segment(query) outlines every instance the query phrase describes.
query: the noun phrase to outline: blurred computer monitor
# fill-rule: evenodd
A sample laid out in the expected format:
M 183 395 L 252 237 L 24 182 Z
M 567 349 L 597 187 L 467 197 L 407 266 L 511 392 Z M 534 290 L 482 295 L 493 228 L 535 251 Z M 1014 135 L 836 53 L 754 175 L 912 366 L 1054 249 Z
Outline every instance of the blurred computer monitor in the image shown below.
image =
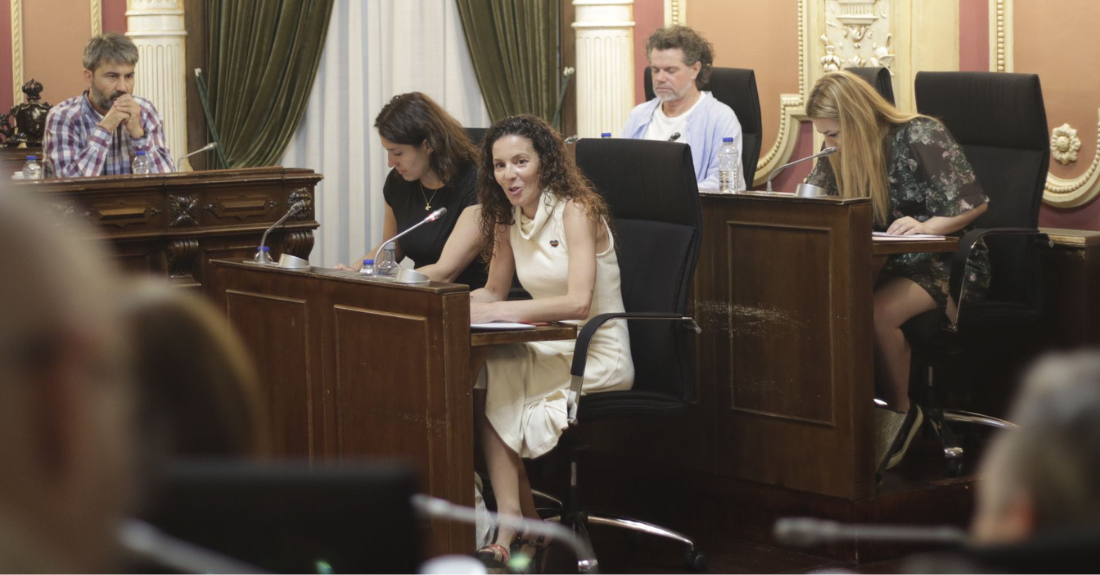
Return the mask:
M 145 519 L 169 535 L 277 573 L 415 573 L 421 561 L 421 532 L 410 501 L 418 486 L 412 469 L 392 464 L 343 464 L 338 467 L 303 463 L 254 463 L 219 461 L 184 461 L 171 466 L 157 490 Z

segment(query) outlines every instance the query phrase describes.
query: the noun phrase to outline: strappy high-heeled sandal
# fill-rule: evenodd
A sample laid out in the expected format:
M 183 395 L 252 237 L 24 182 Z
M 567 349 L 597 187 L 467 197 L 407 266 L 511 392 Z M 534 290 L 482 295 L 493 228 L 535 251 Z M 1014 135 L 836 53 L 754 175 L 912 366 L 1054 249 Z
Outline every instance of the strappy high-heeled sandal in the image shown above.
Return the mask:
M 542 571 L 542 561 L 545 549 L 550 545 L 551 541 L 546 534 L 535 534 L 529 532 L 525 522 L 524 527 L 513 541 L 511 547 L 511 556 L 515 558 L 510 564 L 512 568 L 512 573 L 538 573 Z M 524 547 L 534 548 L 533 552 L 523 552 Z
M 476 553 L 476 558 L 482 562 L 488 569 L 509 569 L 509 564 L 511 560 L 511 553 L 509 549 L 502 545 L 497 543 L 490 543 L 479 548 Z

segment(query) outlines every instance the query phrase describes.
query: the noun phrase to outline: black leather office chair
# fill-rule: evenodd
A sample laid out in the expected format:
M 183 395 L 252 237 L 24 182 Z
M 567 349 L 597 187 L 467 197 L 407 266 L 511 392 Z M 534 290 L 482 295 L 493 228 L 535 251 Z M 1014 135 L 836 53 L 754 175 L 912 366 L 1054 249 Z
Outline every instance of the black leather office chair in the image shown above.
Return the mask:
M 855 74 L 866 81 L 881 95 L 891 104 L 895 104 L 894 94 L 892 87 L 892 77 L 889 70 L 884 67 L 851 67 L 844 70 Z
M 955 301 L 961 301 L 960 292 L 966 289 L 963 279 L 966 260 L 976 243 L 983 240 L 990 252 L 992 275 L 990 289 L 984 302 L 960 304 L 957 318 L 947 318 L 942 308 L 912 318 L 902 327 L 913 349 L 914 373 L 926 377 L 924 403 L 930 423 L 943 442 L 949 473 L 956 476 L 961 470 L 964 451 L 946 422 L 966 422 L 998 427 L 1011 426 L 1008 422 L 974 413 L 942 409 L 937 403 L 942 372 L 967 375 L 1007 361 L 1025 359 L 1041 319 L 1042 303 L 1039 251 L 1050 242 L 1036 227 L 1049 165 L 1049 133 L 1038 75 L 977 72 L 923 72 L 916 75 L 915 92 L 919 112 L 939 118 L 962 147 L 986 195 L 990 198 L 988 211 L 977 219 L 973 230 L 963 237 L 951 266 L 950 291 Z
M 716 99 L 730 107 L 736 115 L 742 128 L 743 148 L 741 152 L 744 178 L 747 188 L 752 188 L 762 143 L 762 122 L 758 92 L 753 70 L 745 69 L 715 67 L 708 83 L 703 87 L 703 91 L 710 91 Z M 652 85 L 651 70 L 647 67 L 644 73 L 644 83 L 645 96 L 648 101 L 655 97 Z
M 571 484 L 561 516 L 561 521 L 587 539 L 587 525 L 609 525 L 673 539 L 685 544 L 684 559 L 689 568 L 705 570 L 707 559 L 687 536 L 665 528 L 633 519 L 587 514 L 580 509 L 580 492 L 576 481 L 579 444 L 577 426 L 599 420 L 673 417 L 695 400 L 694 339 L 699 327 L 684 314 L 701 243 L 701 209 L 690 149 L 687 144 L 623 139 L 582 139 L 577 145 L 577 163 L 605 198 L 613 214 L 625 314 L 602 314 L 589 321 L 578 336 L 572 370 L 574 391 L 579 391 L 587 359 L 588 341 L 600 325 L 615 318 L 631 318 L 628 323 L 636 378 L 632 390 L 588 394 L 569 410 L 571 426 L 562 439 L 561 447 L 568 452 L 571 470 Z
M 468 136 L 474 145 L 480 149 L 486 134 L 489 128 L 469 127 L 465 128 Z

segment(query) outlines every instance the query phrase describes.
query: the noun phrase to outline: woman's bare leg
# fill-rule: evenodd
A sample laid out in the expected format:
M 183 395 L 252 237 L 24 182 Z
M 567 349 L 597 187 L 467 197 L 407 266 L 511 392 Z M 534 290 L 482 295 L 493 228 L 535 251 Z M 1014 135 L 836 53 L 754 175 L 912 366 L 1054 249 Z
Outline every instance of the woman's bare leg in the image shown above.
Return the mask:
M 908 394 L 911 357 L 911 349 L 901 327 L 907 321 L 918 314 L 935 309 L 936 304 L 932 297 L 916 283 L 906 278 L 892 278 L 879 286 L 874 293 L 874 343 L 877 379 L 883 383 L 883 398 L 893 410 L 907 412 L 911 406 Z

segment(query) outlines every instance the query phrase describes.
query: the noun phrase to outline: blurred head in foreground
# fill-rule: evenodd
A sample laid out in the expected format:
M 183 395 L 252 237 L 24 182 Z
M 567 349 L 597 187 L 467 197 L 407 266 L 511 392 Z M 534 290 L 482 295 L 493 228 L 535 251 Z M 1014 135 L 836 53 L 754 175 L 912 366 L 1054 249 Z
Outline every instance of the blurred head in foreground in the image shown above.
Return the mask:
M 0 460 L 5 468 L 0 474 L 0 571 L 41 571 L 80 572 L 110 570 L 115 564 L 115 535 L 119 519 L 131 509 L 136 488 L 134 481 L 135 396 L 129 371 L 130 357 L 114 301 L 116 271 L 104 254 L 86 239 L 92 233 L 75 220 L 47 214 L 44 207 L 0 187 L 0 245 L 5 246 L 5 270 L 0 275 Z
M 1020 426 L 1019 430 L 1004 431 L 997 437 L 983 461 L 980 474 L 983 480 L 978 493 L 977 508 L 971 531 L 973 538 L 980 544 L 1016 543 L 1041 535 L 1066 531 L 1081 531 L 1100 527 L 1100 354 L 1093 351 L 1047 356 L 1036 364 L 1028 373 L 1009 419 Z

